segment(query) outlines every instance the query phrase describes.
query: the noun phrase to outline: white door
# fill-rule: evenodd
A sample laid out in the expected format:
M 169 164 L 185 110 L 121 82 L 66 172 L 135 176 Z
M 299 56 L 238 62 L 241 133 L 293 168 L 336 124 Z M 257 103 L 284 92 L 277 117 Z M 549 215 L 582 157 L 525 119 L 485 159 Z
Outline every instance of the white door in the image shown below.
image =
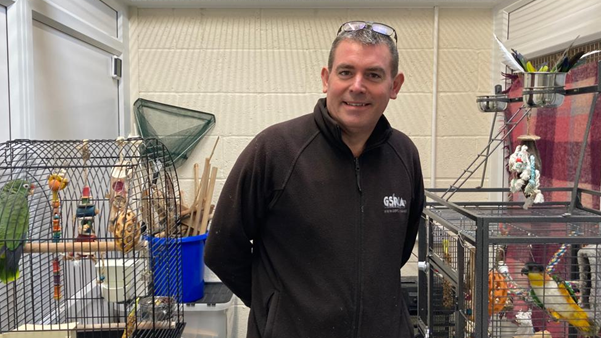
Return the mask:
M 10 116 L 8 71 L 8 56 L 7 43 L 8 39 L 7 34 L 6 7 L 0 5 L 0 142 L 4 142 L 10 139 Z
M 111 77 L 112 54 L 68 35 L 39 21 L 33 20 L 33 41 L 35 114 L 34 119 L 35 129 L 32 134 L 38 139 L 114 139 L 120 134 L 119 125 L 119 82 Z
M 15 2 L 7 7 L 8 53 L 10 84 L 10 102 L 11 106 L 10 135 L 12 139 L 32 139 L 55 140 L 80 139 L 112 139 L 129 133 L 130 116 L 129 93 L 127 86 L 127 47 L 128 27 L 126 7 L 117 0 L 24 0 Z M 115 57 L 122 59 L 121 77 L 113 77 L 113 61 Z

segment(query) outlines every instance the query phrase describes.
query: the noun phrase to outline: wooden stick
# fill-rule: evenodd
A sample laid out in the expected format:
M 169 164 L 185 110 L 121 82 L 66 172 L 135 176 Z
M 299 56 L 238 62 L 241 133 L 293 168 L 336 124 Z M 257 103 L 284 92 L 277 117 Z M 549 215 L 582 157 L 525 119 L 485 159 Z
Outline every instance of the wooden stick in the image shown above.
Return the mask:
M 219 140 L 219 136 L 218 136 L 215 143 L 211 153 L 209 157 L 209 161 L 211 160 L 217 145 Z
M 211 206 L 212 197 L 216 180 L 218 167 L 212 167 L 210 182 L 204 206 L 202 221 L 200 228 L 200 232 L 199 235 L 206 233 L 209 217 Z
M 211 165 L 210 164 L 210 159 L 206 158 L 202 176 L 201 181 L 201 186 L 199 194 L 199 202 L 195 212 L 197 212 L 193 220 L 192 225 L 196 230 L 200 224 L 201 220 L 201 216 L 204 199 L 208 185 Z
M 194 201 L 191 207 L 190 206 L 191 217 L 194 217 L 194 211 L 198 203 L 199 177 L 199 164 L 194 162 Z M 192 227 L 188 226 L 187 236 L 191 236 L 192 234 Z
M 102 252 L 112 251 L 110 252 L 122 252 L 121 248 L 114 242 L 97 242 L 76 242 L 54 243 L 50 243 L 46 242 L 42 243 L 25 243 L 23 248 L 25 253 L 72 253 L 70 252 L 79 253 Z M 143 247 L 139 244 L 135 247 L 140 249 Z

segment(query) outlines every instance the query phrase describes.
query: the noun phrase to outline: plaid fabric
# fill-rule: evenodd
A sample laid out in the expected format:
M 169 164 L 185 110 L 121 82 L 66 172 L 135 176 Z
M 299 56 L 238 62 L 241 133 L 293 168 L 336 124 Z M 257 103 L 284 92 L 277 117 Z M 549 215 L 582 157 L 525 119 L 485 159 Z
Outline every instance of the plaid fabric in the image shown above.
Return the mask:
M 572 187 L 577 169 L 580 151 L 591 105 L 593 94 L 583 94 L 579 95 L 566 96 L 563 104 L 556 108 L 532 109 L 529 129 L 530 133 L 542 137 L 536 143 L 541 155 L 542 166 L 541 171 L 541 187 Z M 600 190 L 601 178 L 601 125 L 601 98 L 596 103 L 594 118 L 589 135 L 579 186 L 587 189 Z M 597 72 L 597 63 L 589 63 L 574 69 L 568 73 L 566 81 L 566 89 L 590 86 L 596 84 Z M 513 131 L 509 138 L 510 154 L 514 151 L 519 142 L 516 137 L 527 133 L 526 118 Z M 545 201 L 569 200 L 569 192 L 544 193 Z M 514 82 L 509 93 L 510 97 L 521 97 L 522 86 L 521 78 Z M 593 208 L 598 209 L 600 205 L 599 198 L 593 198 L 588 195 L 583 197 L 583 205 Z M 507 118 L 514 114 L 522 104 L 521 102 L 511 103 L 505 113 Z

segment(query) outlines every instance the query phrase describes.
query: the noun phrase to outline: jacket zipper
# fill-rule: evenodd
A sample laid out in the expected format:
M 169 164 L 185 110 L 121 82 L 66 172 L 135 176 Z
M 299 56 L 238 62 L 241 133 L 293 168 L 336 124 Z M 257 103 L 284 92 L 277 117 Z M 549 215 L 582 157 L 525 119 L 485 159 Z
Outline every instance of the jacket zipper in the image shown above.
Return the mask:
M 354 158 L 355 166 L 356 181 L 360 199 L 359 206 L 360 206 L 359 223 L 355 230 L 356 240 L 358 247 L 356 253 L 357 275 L 356 273 L 357 282 L 357 286 L 355 294 L 355 302 L 356 306 L 355 310 L 354 327 L 354 332 L 353 336 L 356 338 L 360 337 L 361 318 L 362 308 L 362 285 L 361 281 L 362 277 L 362 249 L 361 232 L 363 228 L 363 218 L 364 214 L 363 195 L 361 185 L 361 178 L 359 158 Z

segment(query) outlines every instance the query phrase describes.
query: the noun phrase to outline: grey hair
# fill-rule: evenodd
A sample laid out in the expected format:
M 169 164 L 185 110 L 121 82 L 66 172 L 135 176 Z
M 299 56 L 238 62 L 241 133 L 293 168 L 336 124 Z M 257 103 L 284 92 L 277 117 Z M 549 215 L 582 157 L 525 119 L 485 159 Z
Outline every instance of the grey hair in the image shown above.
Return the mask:
M 330 51 L 328 61 L 328 71 L 331 72 L 333 66 L 335 53 L 341 41 L 346 40 L 350 40 L 366 45 L 370 45 L 385 44 L 388 48 L 391 54 L 391 74 L 393 78 L 398 74 L 399 57 L 396 45 L 391 37 L 382 34 L 369 29 L 363 29 L 359 30 L 341 32 L 333 42 Z

